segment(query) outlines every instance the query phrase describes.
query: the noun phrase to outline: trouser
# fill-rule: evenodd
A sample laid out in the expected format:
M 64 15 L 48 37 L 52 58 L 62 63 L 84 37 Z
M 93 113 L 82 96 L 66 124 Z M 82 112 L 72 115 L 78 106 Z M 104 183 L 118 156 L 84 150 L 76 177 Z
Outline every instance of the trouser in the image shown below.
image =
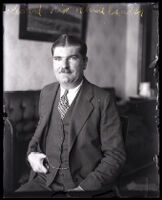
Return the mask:
M 51 188 L 46 186 L 46 181 L 44 177 L 42 176 L 37 175 L 36 177 L 29 182 L 26 183 L 16 190 L 16 192 L 25 192 L 30 191 L 32 192 L 37 191 L 35 192 L 40 191 L 52 191 L 52 189 Z
M 82 192 L 72 193 L 64 192 L 64 187 L 63 185 L 55 183 L 55 180 L 50 186 L 46 186 L 46 177 L 42 175 L 37 175 L 35 178 L 21 186 L 20 188 L 16 190 L 17 196 L 18 197 L 43 197 L 62 198 L 68 198 L 72 197 L 72 198 L 76 197 L 80 197 L 97 198 L 101 198 L 99 197 L 108 198 L 113 198 L 114 194 L 108 192 L 105 194 L 96 195 L 98 192 L 91 193 L 87 192 Z M 60 175 L 59 178 L 61 178 Z M 55 179 L 58 180 L 60 179 Z M 59 181 L 57 182 L 59 183 Z
M 47 179 L 46 174 L 44 174 L 40 173 L 36 175 L 36 177 L 29 182 L 26 183 L 16 190 L 17 193 L 19 194 L 23 194 L 32 195 L 30 196 L 38 194 L 39 196 L 43 195 L 50 196 L 56 194 L 62 197 L 64 197 L 66 191 L 69 189 L 75 188 L 76 186 L 72 180 L 72 178 L 69 170 L 58 170 L 58 171 L 54 180 L 49 186 L 46 186 L 46 183 Z M 52 172 L 51 175 L 52 177 Z
M 62 192 L 58 192 L 54 191 L 53 190 L 50 186 L 48 188 L 46 185 L 46 179 L 42 176 L 37 176 L 29 182 L 26 183 L 16 190 L 16 195 L 14 196 L 21 197 L 57 197 L 67 197 L 67 193 Z
M 71 189 L 77 187 L 73 181 L 69 170 L 58 170 L 58 171 L 54 180 L 50 185 L 51 186 L 47 187 L 46 184 L 47 179 L 46 174 L 40 174 L 42 173 L 37 174 L 37 176 L 31 181 L 21 186 L 17 191 L 23 190 L 28 191 L 62 191 L 64 192 L 69 190 L 67 189 Z M 52 177 L 52 172 L 51 175 Z

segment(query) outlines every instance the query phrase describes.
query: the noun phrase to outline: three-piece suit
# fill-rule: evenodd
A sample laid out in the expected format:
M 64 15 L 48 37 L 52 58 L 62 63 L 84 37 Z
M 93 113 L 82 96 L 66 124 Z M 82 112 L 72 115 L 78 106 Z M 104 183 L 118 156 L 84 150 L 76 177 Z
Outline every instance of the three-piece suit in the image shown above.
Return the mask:
M 40 118 L 34 135 L 29 143 L 27 155 L 31 152 L 40 152 L 46 154 L 50 161 L 54 167 L 46 176 L 46 185 L 48 186 L 54 182 L 60 167 L 69 167 L 69 172 L 71 176 L 71 180 L 74 184 L 76 186 L 80 185 L 85 191 L 95 191 L 100 190 L 105 187 L 111 187 L 120 173 L 126 159 L 126 155 L 122 136 L 120 119 L 114 99 L 110 93 L 90 83 L 84 78 L 83 83 L 75 99 L 65 117 L 62 123 L 57 112 L 57 105 L 59 100 L 60 86 L 58 82 L 49 85 L 43 88 L 40 95 L 39 108 L 39 116 Z M 37 176 L 37 172 L 31 171 L 30 180 Z M 63 135 L 64 137 L 64 141 L 62 141 Z

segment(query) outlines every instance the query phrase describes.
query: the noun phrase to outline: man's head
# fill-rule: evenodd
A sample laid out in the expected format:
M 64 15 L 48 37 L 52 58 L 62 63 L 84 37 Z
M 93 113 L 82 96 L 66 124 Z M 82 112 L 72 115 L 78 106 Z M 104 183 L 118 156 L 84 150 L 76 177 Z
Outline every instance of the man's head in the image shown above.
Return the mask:
M 53 66 L 56 78 L 63 87 L 67 89 L 73 88 L 77 86 L 79 84 L 82 79 L 83 75 L 83 71 L 85 70 L 87 63 L 87 59 L 86 55 L 87 51 L 87 47 L 86 44 L 81 41 L 73 36 L 70 36 L 66 34 L 64 34 L 59 37 L 54 43 L 51 48 L 53 59 Z

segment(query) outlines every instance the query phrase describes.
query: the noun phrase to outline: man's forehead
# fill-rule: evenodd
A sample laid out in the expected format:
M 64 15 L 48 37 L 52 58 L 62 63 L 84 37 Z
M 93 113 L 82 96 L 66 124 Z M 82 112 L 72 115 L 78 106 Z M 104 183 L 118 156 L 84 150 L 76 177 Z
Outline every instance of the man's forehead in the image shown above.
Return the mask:
M 58 55 L 63 54 L 80 54 L 79 49 L 80 51 L 80 46 L 78 45 L 69 45 L 71 46 L 67 45 L 69 46 L 56 46 L 54 49 L 54 55 L 60 54 Z

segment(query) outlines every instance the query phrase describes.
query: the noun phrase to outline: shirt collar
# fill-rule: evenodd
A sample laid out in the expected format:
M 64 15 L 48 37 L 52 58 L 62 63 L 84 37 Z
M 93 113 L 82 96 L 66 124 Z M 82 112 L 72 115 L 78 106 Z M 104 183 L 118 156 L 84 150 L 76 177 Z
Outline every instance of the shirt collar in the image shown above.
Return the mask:
M 74 88 L 68 90 L 68 94 L 74 94 L 78 92 L 83 82 L 83 80 L 82 80 L 79 85 Z M 64 94 L 65 90 L 63 87 L 62 88 L 60 84 L 61 91 L 60 93 L 60 97 Z

